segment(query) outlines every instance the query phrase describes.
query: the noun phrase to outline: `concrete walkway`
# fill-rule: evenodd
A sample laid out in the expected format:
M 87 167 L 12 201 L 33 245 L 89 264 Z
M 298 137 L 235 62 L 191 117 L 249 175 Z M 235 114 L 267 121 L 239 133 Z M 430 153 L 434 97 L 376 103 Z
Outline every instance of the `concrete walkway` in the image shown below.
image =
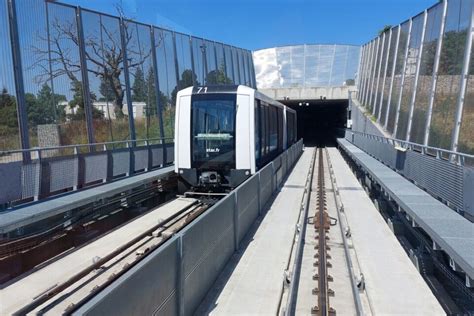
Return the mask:
M 285 269 L 286 270 L 298 218 L 301 200 L 304 192 L 304 187 L 311 161 L 313 149 L 307 147 L 284 184 L 280 192 L 270 204 L 267 212 L 260 223 L 256 232 L 247 243 L 243 242 L 241 255 L 233 257 L 217 281 L 214 289 L 210 291 L 207 297 L 198 309 L 197 314 L 227 315 L 273 315 L 277 314 L 283 283 Z
M 347 220 L 350 227 L 352 239 L 360 269 L 364 276 L 367 294 L 372 314 L 377 315 L 386 314 L 409 315 L 445 315 L 444 311 L 431 291 L 374 205 L 336 148 L 328 148 L 330 160 L 333 166 L 337 184 Z

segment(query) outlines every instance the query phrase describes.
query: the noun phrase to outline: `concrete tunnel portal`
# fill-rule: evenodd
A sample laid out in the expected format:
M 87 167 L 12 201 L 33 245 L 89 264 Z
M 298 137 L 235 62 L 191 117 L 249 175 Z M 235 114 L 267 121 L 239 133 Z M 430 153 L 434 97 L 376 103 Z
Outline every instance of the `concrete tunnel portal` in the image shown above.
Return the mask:
M 305 145 L 310 146 L 335 146 L 336 142 L 336 138 L 344 136 L 343 129 L 347 127 L 348 107 L 348 99 L 324 100 L 319 99 L 315 100 L 278 100 L 297 112 L 297 120 L 298 128 L 297 130 L 298 138 L 303 138 Z

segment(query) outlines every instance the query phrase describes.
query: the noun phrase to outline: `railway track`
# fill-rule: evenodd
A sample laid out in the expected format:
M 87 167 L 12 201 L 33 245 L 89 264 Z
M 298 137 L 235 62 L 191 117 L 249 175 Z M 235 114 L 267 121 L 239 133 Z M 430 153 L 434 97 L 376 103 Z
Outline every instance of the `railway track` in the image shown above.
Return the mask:
M 166 194 L 173 189 L 171 181 L 164 181 L 160 180 L 148 186 L 124 194 L 119 194 L 102 204 L 95 205 L 93 203 L 75 211 L 73 216 L 55 221 L 41 231 L 33 232 L 32 234 L 12 239 L 0 240 L 0 269 L 5 273 L 0 279 L 0 285 L 32 269 L 42 263 L 69 249 L 75 248 L 131 220 L 147 211 L 133 211 L 140 209 L 144 209 L 143 205 L 148 205 L 152 203 L 163 204 L 168 198 Z
M 39 291 L 39 293 L 32 292 L 19 309 L 15 309 L 8 312 L 15 315 L 36 314 L 69 314 L 85 303 L 100 291 L 105 288 L 169 239 L 177 232 L 186 226 L 211 206 L 213 202 L 195 200 L 170 216 L 149 227 L 138 235 L 132 235 L 130 240 L 113 248 L 101 257 L 97 256 L 91 259 L 90 264 L 73 273 L 57 279 L 60 281 L 51 281 L 46 290 Z M 33 273 L 43 273 L 43 278 L 47 277 L 48 271 L 39 270 Z M 30 283 L 25 279 L 25 286 Z
M 318 281 L 318 287 L 313 290 L 313 294 L 316 294 L 318 298 L 317 305 L 313 306 L 312 311 L 313 314 L 322 315 L 335 315 L 335 311 L 330 305 L 329 297 L 334 295 L 334 291 L 329 288 L 329 283 L 332 279 L 327 270 L 332 266 L 329 260 L 331 258 L 328 252 L 331 248 L 326 244 L 329 239 L 327 232 L 331 228 L 330 219 L 326 207 L 326 198 L 325 177 L 323 148 L 317 148 L 318 155 L 317 164 L 317 209 L 315 210 L 314 221 L 314 228 L 316 232 L 318 243 L 315 247 L 317 251 L 315 255 L 316 260 L 314 264 L 318 269 L 318 273 L 312 277 Z
M 323 148 L 314 148 L 305 186 L 305 192 L 302 198 L 300 212 L 287 269 L 285 273 L 286 277 L 283 289 L 279 308 L 280 312 L 286 316 L 310 313 L 316 315 L 335 315 L 337 307 L 340 313 L 345 314 L 363 315 L 364 311 L 362 305 L 353 262 L 349 243 L 345 234 L 348 228 L 348 224 L 343 212 L 343 208 L 338 192 L 336 181 L 327 149 Z M 333 279 L 330 270 L 335 274 Z M 347 288 L 351 288 L 351 292 L 347 292 Z

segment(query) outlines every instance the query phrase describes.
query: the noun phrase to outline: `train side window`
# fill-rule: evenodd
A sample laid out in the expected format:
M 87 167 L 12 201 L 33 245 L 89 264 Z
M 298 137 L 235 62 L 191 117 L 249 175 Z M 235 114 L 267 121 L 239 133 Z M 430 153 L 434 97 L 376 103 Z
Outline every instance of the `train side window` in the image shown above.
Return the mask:
M 271 109 L 271 116 L 270 120 L 271 124 L 271 130 L 270 149 L 272 152 L 277 150 L 278 144 L 277 117 L 277 111 L 276 107 L 272 106 Z
M 291 114 L 288 110 L 287 115 L 287 147 L 289 147 L 292 143 L 292 119 Z
M 280 107 L 278 110 L 278 137 L 279 143 L 278 145 L 279 151 L 282 151 L 283 147 L 283 127 L 284 129 L 283 122 L 283 111 Z
M 270 119 L 269 106 L 266 105 L 264 108 L 265 110 L 265 117 L 266 131 L 265 140 L 266 138 L 266 143 L 265 154 L 268 155 L 270 151 Z
M 260 127 L 259 106 L 259 101 L 255 99 L 254 108 L 254 121 L 255 127 L 254 125 L 255 132 L 254 136 L 255 140 L 255 157 L 257 161 L 257 165 L 260 161 L 261 147 L 261 138 Z
M 288 123 L 288 129 L 287 134 L 288 132 L 288 145 L 292 145 L 294 142 L 294 117 L 293 113 L 289 112 L 288 113 L 287 119 Z
M 292 114 L 292 143 L 295 143 L 296 141 L 296 116 L 293 112 Z

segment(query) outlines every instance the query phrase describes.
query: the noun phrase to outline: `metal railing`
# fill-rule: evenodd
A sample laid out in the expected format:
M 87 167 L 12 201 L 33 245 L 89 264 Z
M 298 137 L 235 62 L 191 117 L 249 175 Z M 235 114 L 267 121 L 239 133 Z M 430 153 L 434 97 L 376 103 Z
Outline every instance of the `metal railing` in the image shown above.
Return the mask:
M 126 272 L 110 286 L 79 308 L 74 314 L 102 313 L 109 314 L 153 314 L 190 315 L 194 313 L 234 253 L 240 250 L 242 242 L 254 223 L 282 184 L 286 175 L 290 172 L 292 167 L 298 160 L 303 149 L 303 144 L 301 140 L 268 164 L 188 225 L 177 233 L 158 249 L 151 253 L 134 267 Z M 165 282 L 145 282 L 155 273 L 165 276 Z
M 373 135 L 350 130 L 346 130 L 345 138 L 350 142 L 373 157 L 399 173 L 412 182 L 460 213 L 474 218 L 474 198 L 472 194 L 474 190 L 474 155 L 464 154 L 457 152 L 428 146 L 402 140 Z
M 418 153 L 439 159 L 445 160 L 459 165 L 463 165 L 474 166 L 474 155 L 462 153 L 450 150 L 420 144 L 408 141 L 395 138 L 390 138 L 381 136 L 352 130 L 347 130 L 354 134 L 362 135 L 363 136 L 377 141 L 383 143 L 389 144 L 396 148 L 413 151 Z M 347 133 L 346 138 L 347 140 Z
M 148 171 L 170 164 L 174 161 L 174 144 L 171 138 L 154 138 L 142 140 L 129 140 L 89 144 L 85 144 L 6 151 L 0 152 L 0 174 L 4 180 L 0 194 L 0 205 L 7 207 L 41 199 L 66 192 L 72 191 Z

